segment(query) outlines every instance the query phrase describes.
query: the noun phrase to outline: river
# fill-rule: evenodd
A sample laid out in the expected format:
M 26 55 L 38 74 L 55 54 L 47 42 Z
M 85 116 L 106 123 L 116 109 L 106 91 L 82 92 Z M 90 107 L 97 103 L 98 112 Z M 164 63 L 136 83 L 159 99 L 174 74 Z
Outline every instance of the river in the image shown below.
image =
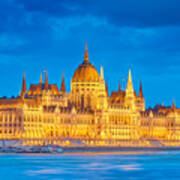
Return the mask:
M 113 180 L 117 179 L 124 180 L 164 180 L 168 179 L 175 180 L 180 180 L 180 152 L 170 151 L 172 152 L 146 153 L 125 153 L 117 154 L 119 153 L 107 154 L 67 154 L 53 155 L 49 154 L 45 155 L 41 154 L 30 154 L 26 155 L 22 154 L 0 154 L 0 180 L 42 180 L 59 180 L 63 179 L 68 180 L 68 179 L 79 180 Z

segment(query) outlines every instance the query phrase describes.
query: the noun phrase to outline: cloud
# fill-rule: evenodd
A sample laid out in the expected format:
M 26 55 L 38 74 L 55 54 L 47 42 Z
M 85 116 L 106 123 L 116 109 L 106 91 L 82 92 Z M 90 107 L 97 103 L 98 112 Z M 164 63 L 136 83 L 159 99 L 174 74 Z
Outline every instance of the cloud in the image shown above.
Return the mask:
M 163 52 L 168 53 L 176 51 L 179 51 L 179 46 L 174 44 L 179 42 L 180 38 L 179 27 L 175 27 L 179 22 L 180 13 L 177 9 L 179 2 L 174 0 L 169 3 L 166 1 L 146 1 L 139 0 L 139 2 L 130 0 L 125 1 L 118 1 L 112 0 L 110 6 L 108 1 L 98 1 L 90 0 L 83 1 L 79 0 L 75 1 L 69 0 L 54 0 L 53 3 L 49 0 L 33 0 L 29 1 L 23 0 L 14 0 L 8 1 L 2 0 L 0 3 L 0 21 L 1 19 L 0 33 L 7 37 L 7 42 L 11 41 L 12 37 L 16 37 L 16 42 L 24 42 L 23 46 L 8 43 L 10 47 L 5 50 L 1 49 L 1 53 L 13 53 L 17 54 L 32 53 L 32 46 L 33 48 L 33 53 L 39 54 L 42 53 L 42 49 L 51 49 L 51 47 L 56 48 L 57 42 L 67 41 L 71 39 L 78 39 L 78 38 L 86 40 L 92 38 L 96 41 L 98 40 L 104 43 L 103 48 L 111 50 L 109 46 L 111 42 L 119 48 L 118 51 L 131 51 L 139 56 L 137 59 L 142 59 L 150 52 Z M 144 60 L 138 60 L 139 64 Z M 116 51 L 116 46 L 112 48 Z M 101 37 L 98 39 L 92 37 L 94 37 Z M 177 23 L 175 22 L 177 18 Z
M 132 0 L 121 1 L 115 0 L 111 0 L 111 2 L 102 0 L 98 1 L 92 0 L 75 0 L 77 1 L 69 0 L 62 0 L 60 1 L 56 0 L 52 2 L 51 0 L 44 0 L 43 2 L 40 0 L 33 0 L 29 1 L 23 0 L 16 0 L 15 2 L 24 6 L 27 11 L 35 12 L 39 12 L 48 14 L 52 16 L 62 17 L 69 16 L 81 16 L 90 15 L 107 19 L 111 23 L 119 26 L 142 27 L 166 26 L 175 25 L 180 25 L 180 13 L 179 9 L 180 3 L 178 0 L 171 0 L 173 1 L 165 0 L 154 0 L 148 1 L 140 0 L 136 1 Z

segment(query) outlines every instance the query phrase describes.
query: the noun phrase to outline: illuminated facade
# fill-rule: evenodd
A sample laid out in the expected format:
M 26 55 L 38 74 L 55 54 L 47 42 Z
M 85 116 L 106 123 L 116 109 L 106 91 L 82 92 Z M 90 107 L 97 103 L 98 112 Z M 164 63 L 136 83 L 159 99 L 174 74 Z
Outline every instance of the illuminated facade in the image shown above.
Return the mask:
M 48 79 L 48 75 L 46 72 L 45 82 L 43 82 L 41 74 L 39 83 L 30 85 L 29 91 L 26 87 L 25 73 L 23 79 L 22 88 L 19 97 L 10 99 L 4 98 L 0 98 L 0 139 L 18 139 L 22 140 L 24 145 L 36 145 L 55 144 L 65 146 L 69 145 L 106 146 L 141 146 L 166 145 L 179 145 L 180 137 L 180 109 L 176 109 L 174 101 L 172 107 L 167 108 L 160 105 L 157 109 L 145 110 L 145 101 L 143 95 L 142 85 L 141 82 L 138 96 L 133 88 L 132 78 L 130 68 L 126 89 L 122 90 L 119 83 L 118 91 L 113 91 L 109 97 L 108 87 L 104 79 L 103 67 L 100 68 L 100 76 L 96 69 L 89 61 L 87 48 L 87 44 L 85 50 L 84 61 L 78 67 L 74 73 L 71 83 L 71 88 L 70 93 L 66 92 L 64 75 L 63 75 L 60 91 L 56 84 L 49 84 Z

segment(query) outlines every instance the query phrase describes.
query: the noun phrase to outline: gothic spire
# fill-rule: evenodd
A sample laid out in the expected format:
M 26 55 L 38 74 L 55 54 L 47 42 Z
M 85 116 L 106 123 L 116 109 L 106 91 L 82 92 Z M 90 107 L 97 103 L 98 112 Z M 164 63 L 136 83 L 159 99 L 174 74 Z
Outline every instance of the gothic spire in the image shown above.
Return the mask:
M 106 92 L 107 97 L 109 97 L 108 85 L 107 80 L 105 84 Z
M 27 89 L 26 85 L 25 72 L 23 75 L 23 80 L 22 84 L 21 93 L 19 94 L 24 95 L 26 93 Z
M 46 74 L 44 87 L 45 90 L 48 90 L 48 72 L 46 70 Z
M 100 72 L 100 76 L 101 80 L 104 80 L 104 73 L 103 66 L 101 64 Z
M 121 88 L 120 81 L 119 82 L 118 91 L 121 92 Z
M 132 80 L 131 70 L 129 67 L 129 73 L 127 85 L 126 91 L 127 93 L 132 95 L 133 93 L 134 95 L 134 92 Z
M 60 91 L 62 92 L 66 92 L 65 83 L 64 73 L 63 72 L 62 78 L 61 87 Z
M 85 47 L 84 60 L 84 62 L 89 62 L 88 52 L 87 47 L 87 43 L 86 41 Z
M 139 96 L 141 98 L 143 98 L 143 94 L 142 85 L 142 81 L 140 81 Z
M 175 100 L 173 98 L 172 109 L 175 110 L 176 110 Z
M 42 80 L 43 82 L 42 77 L 42 73 L 41 71 L 40 77 L 40 81 L 39 82 L 41 86 L 42 84 Z

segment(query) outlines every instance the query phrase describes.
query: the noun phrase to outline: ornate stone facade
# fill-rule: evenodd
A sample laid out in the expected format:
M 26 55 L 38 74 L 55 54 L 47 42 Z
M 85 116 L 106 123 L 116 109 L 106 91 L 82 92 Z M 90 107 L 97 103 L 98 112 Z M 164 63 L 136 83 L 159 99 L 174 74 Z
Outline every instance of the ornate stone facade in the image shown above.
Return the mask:
M 0 139 L 18 139 L 22 140 L 24 145 L 33 145 L 56 144 L 64 146 L 69 145 L 108 146 L 151 146 L 155 143 L 167 145 L 179 145 L 180 135 L 180 109 L 176 109 L 174 101 L 172 107 L 167 107 L 159 106 L 158 108 L 145 110 L 145 101 L 143 96 L 142 83 L 140 85 L 139 95 L 134 91 L 130 68 L 126 90 L 122 90 L 119 83 L 118 91 L 113 91 L 109 97 L 107 84 L 105 84 L 103 67 L 100 68 L 100 76 L 96 69 L 89 61 L 87 48 L 86 44 L 84 60 L 78 67 L 75 72 L 71 81 L 71 88 L 70 93 L 66 92 L 64 75 L 60 90 L 56 84 L 49 84 L 48 79 L 48 75 L 46 72 L 45 82 L 43 83 L 41 74 L 39 83 L 30 85 L 29 91 L 27 90 L 25 77 L 24 73 L 21 91 L 19 97 L 10 99 L 4 98 L 0 98 Z

